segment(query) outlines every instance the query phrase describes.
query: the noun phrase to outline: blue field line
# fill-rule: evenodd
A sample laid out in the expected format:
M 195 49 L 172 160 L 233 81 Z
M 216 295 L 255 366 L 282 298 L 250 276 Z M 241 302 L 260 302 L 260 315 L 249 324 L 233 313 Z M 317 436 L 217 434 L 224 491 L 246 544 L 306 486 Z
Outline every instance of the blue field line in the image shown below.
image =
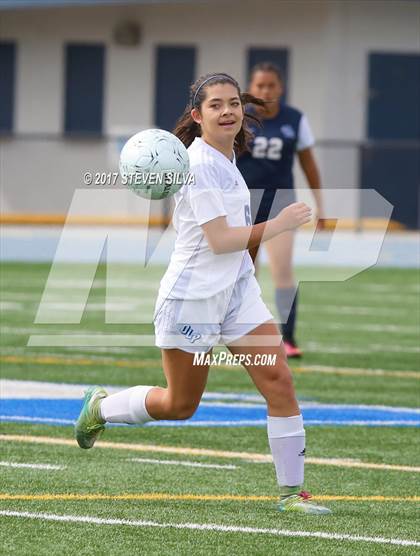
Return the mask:
M 324 404 L 303 403 L 301 408 L 306 425 L 320 426 L 324 425 L 335 426 L 391 426 L 420 427 L 420 411 L 415 409 L 379 406 Z M 82 400 L 76 399 L 2 399 L 0 403 L 0 421 L 63 425 L 70 425 L 75 422 L 82 406 Z M 267 414 L 265 405 L 239 403 L 235 404 L 203 402 L 193 417 L 185 421 L 158 421 L 150 422 L 145 426 L 203 426 L 212 427 L 235 426 L 265 426 Z

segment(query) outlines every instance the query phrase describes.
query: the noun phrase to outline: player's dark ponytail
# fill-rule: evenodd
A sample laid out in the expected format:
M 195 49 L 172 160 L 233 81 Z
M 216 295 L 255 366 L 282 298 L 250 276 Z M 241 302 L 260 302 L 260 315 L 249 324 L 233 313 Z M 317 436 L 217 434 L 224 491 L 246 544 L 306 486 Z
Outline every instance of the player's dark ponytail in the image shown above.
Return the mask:
M 240 88 L 236 80 L 227 74 L 219 73 L 215 74 L 209 74 L 201 77 L 194 82 L 190 89 L 190 100 L 185 109 L 182 115 L 177 122 L 173 133 L 183 142 L 186 147 L 189 147 L 195 138 L 201 136 L 201 127 L 193 119 L 190 111 L 194 108 L 200 109 L 202 103 L 206 97 L 206 90 L 208 86 L 219 84 L 229 83 L 236 87 L 244 109 L 244 117 L 241 129 L 236 136 L 234 145 L 235 153 L 239 155 L 249 150 L 248 144 L 252 138 L 252 134 L 247 125 L 248 121 L 261 122 L 255 115 L 245 112 L 245 105 L 250 104 L 261 106 L 265 106 L 265 102 L 247 93 L 241 93 Z

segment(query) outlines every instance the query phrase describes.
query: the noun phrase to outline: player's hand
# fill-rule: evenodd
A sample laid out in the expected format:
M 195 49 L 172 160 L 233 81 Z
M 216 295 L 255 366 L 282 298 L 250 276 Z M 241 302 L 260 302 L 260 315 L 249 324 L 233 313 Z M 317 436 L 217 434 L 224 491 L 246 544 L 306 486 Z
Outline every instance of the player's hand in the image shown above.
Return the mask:
M 311 221 L 312 212 L 311 208 L 303 202 L 298 202 L 290 205 L 283 209 L 275 218 L 284 230 L 293 230 Z

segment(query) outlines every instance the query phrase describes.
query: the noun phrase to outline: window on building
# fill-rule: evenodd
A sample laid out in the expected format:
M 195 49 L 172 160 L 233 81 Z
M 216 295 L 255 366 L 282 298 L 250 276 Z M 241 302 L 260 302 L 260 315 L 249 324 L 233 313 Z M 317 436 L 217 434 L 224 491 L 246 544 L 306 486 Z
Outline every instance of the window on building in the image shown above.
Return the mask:
M 155 122 L 158 127 L 169 130 L 172 130 L 177 120 L 182 113 L 188 101 L 189 93 L 189 87 L 194 79 L 195 73 L 196 48 L 192 47 L 168 46 L 158 46 L 156 53 L 156 70 L 155 93 Z
M 101 134 L 103 129 L 104 78 L 104 69 L 105 49 L 103 45 L 67 44 L 65 54 L 65 132 L 69 134 Z
M 9 132 L 13 131 L 14 117 L 15 79 L 16 43 L 0 41 L 0 66 L 1 70 L 0 81 L 0 132 Z

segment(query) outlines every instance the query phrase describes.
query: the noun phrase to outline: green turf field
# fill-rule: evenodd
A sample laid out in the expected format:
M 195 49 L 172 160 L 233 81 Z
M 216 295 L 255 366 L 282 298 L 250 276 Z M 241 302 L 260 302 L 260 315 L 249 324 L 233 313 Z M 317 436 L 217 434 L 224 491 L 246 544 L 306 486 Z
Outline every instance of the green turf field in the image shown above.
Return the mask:
M 418 539 L 418 470 L 409 468 L 418 465 L 418 433 L 414 428 L 348 427 L 307 427 L 308 458 L 339 459 L 334 465 L 307 463 L 306 487 L 333 509 L 334 515 L 321 518 L 286 517 L 275 510 L 276 483 L 272 463 L 256 463 L 254 454 L 269 453 L 265 429 L 248 427 L 228 428 L 112 428 L 102 438 L 111 444 L 86 452 L 71 444 L 71 427 L 3 423 L 1 437 L 1 462 L 59 465 L 61 469 L 1 468 L 0 511 L 29 512 L 30 516 L 1 516 L 2 554 L 209 554 L 285 555 L 298 554 L 417 554 L 418 547 L 401 543 Z M 419 275 L 413 270 L 373 269 L 345 282 L 322 282 L 335 275 L 329 268 L 318 272 L 318 282 L 304 282 L 301 287 L 298 337 L 306 355 L 292 366 L 299 399 L 322 402 L 417 407 L 419 400 Z M 6 264 L 2 267 L 1 378 L 129 385 L 141 383 L 164 385 L 159 352 L 155 347 L 27 347 L 29 336 L 97 333 L 138 335 L 152 333 L 151 318 L 155 296 L 163 267 L 116 268 L 119 278 L 113 290 L 113 319 L 121 323 L 104 324 L 105 267 L 99 267 L 81 323 L 33 324 L 49 270 L 48 265 Z M 84 276 L 82 267 L 68 266 L 61 273 L 48 297 L 63 319 L 72 320 L 83 289 L 75 286 Z M 212 368 L 207 390 L 221 392 L 254 392 L 251 382 L 242 368 Z M 229 468 L 207 468 L 131 461 L 135 458 L 216 464 Z M 134 306 L 146 324 L 124 324 L 126 306 Z M 272 304 L 272 288 L 265 268 L 259 276 L 267 303 Z M 344 466 L 347 461 L 388 465 L 396 468 Z M 299 275 L 306 279 L 313 273 L 310 269 L 299 269 Z M 215 451 L 207 454 L 191 452 L 195 448 Z M 154 451 L 141 449 L 144 444 L 156 446 Z M 67 516 L 64 521 L 53 521 L 51 516 Z M 126 277 L 137 287 L 125 288 Z M 96 524 L 86 522 L 85 518 L 97 518 Z M 325 538 L 314 537 L 314 532 L 325 534 Z

